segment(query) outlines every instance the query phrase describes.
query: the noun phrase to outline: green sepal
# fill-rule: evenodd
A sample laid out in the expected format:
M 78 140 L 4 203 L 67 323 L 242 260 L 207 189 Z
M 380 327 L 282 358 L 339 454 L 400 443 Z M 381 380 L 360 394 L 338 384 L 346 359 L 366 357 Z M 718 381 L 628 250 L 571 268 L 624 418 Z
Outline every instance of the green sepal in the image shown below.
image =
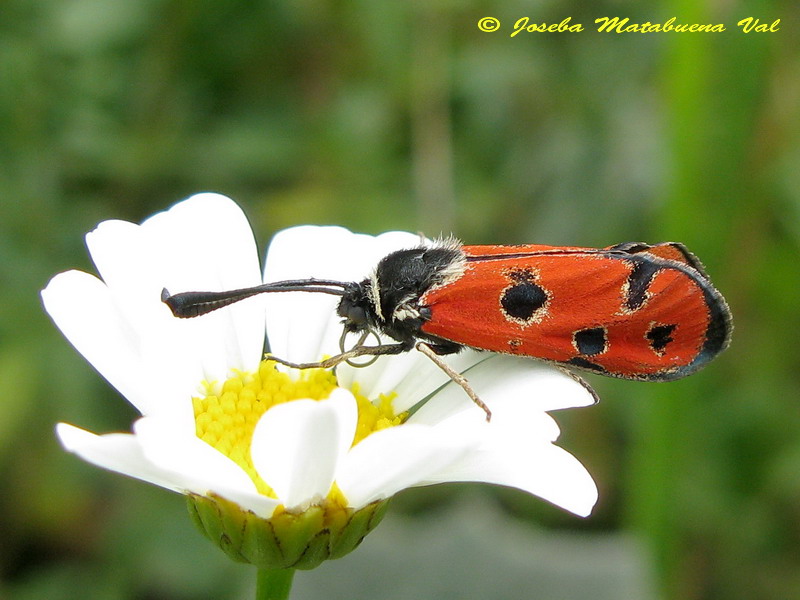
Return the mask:
M 335 559 L 343 557 L 357 547 L 368 533 L 381 522 L 388 508 L 388 500 L 374 502 L 361 510 L 349 512 L 349 518 L 343 527 L 331 530 L 330 554 L 329 559 Z
M 204 535 L 217 545 L 233 560 L 252 564 L 261 569 L 313 569 L 327 559 L 340 558 L 355 549 L 365 537 L 382 519 L 389 500 L 378 501 L 357 510 L 334 505 L 313 506 L 300 513 L 281 512 L 268 519 L 262 518 L 221 497 L 191 496 L 187 497 L 189 511 L 193 521 Z

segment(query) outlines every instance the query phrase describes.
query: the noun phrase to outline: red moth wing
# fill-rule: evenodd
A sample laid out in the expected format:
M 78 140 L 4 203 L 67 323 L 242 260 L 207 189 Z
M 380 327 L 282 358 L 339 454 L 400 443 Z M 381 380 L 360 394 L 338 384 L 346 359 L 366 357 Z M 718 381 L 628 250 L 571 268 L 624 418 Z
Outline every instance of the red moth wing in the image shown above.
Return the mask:
M 610 376 L 635 379 L 671 380 L 693 373 L 727 346 L 731 321 L 724 300 L 709 282 L 695 258 L 679 244 L 666 243 L 653 246 L 642 244 L 621 244 L 604 250 L 533 245 L 509 246 L 463 246 L 467 261 L 463 274 L 423 294 L 420 304 L 430 310 L 430 319 L 422 325 L 423 332 L 479 349 L 524 355 L 588 369 Z

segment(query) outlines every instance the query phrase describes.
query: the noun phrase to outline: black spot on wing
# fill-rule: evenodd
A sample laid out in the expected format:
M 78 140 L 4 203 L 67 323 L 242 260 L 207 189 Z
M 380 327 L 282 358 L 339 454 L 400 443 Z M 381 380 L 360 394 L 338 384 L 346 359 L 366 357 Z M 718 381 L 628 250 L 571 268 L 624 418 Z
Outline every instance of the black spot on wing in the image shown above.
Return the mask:
M 637 310 L 643 306 L 647 298 L 646 293 L 655 275 L 662 267 L 656 263 L 649 261 L 637 261 L 633 263 L 633 268 L 627 279 L 627 292 L 625 302 L 626 308 L 631 311 Z
M 581 357 L 573 357 L 567 361 L 567 364 L 599 373 L 605 373 L 605 369 L 601 366 L 588 360 Z
M 596 327 L 577 331 L 573 334 L 574 344 L 579 353 L 583 355 L 593 355 L 600 354 L 606 351 L 607 345 L 606 329 L 603 327 Z
M 676 324 L 662 325 L 653 324 L 647 332 L 646 337 L 653 351 L 660 356 L 664 355 L 668 344 L 673 341 L 672 334 L 676 328 Z
M 504 312 L 510 318 L 527 322 L 533 319 L 535 315 L 545 304 L 547 300 L 547 294 L 542 287 L 530 281 L 521 281 L 503 290 L 501 297 L 500 302 Z

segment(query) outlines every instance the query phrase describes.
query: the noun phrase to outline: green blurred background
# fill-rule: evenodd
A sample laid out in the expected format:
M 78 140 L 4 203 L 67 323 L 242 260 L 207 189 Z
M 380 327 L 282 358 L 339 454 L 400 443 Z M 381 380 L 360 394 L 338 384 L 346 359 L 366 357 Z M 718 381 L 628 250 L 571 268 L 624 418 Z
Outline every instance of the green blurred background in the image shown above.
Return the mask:
M 403 492 L 384 523 L 353 555 L 296 578 L 296 598 L 541 598 L 800 599 L 800 397 L 798 379 L 800 200 L 800 6 L 791 1 L 637 3 L 627 0 L 600 3 L 445 0 L 399 2 L 301 0 L 294 2 L 182 0 L 2 0 L 0 18 L 0 382 L 0 598 L 227 599 L 252 597 L 253 568 L 232 564 L 193 530 L 180 497 L 91 467 L 61 451 L 51 430 L 62 419 L 97 431 L 128 430 L 136 414 L 68 345 L 43 312 L 37 293 L 54 273 L 71 268 L 92 269 L 81 236 L 105 218 L 142 219 L 199 190 L 228 193 L 246 209 L 262 249 L 277 229 L 301 223 L 335 223 L 372 234 L 391 229 L 454 233 L 469 243 L 536 243 L 600 246 L 631 240 L 681 240 L 699 255 L 732 307 L 736 328 L 732 347 L 708 369 L 687 380 L 664 385 L 591 379 L 604 401 L 596 407 L 556 415 L 563 428 L 562 444 L 582 460 L 597 479 L 602 495 L 594 516 L 583 521 L 521 493 L 484 486 L 453 485 Z M 595 32 L 593 20 L 603 16 L 629 16 L 633 22 L 725 23 L 727 32 L 714 34 L 612 34 Z M 521 16 L 549 24 L 570 16 L 585 32 L 507 35 Z M 778 33 L 741 33 L 735 23 L 748 16 L 781 23 Z M 487 15 L 502 20 L 500 32 L 481 33 L 476 22 Z

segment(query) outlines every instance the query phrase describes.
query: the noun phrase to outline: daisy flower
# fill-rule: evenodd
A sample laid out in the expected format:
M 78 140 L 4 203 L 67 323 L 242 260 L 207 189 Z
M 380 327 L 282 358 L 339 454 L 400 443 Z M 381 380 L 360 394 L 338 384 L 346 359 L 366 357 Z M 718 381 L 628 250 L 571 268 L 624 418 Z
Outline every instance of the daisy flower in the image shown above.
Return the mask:
M 231 556 L 266 569 L 308 568 L 351 551 L 378 522 L 389 498 L 405 488 L 451 481 L 484 482 L 519 488 L 581 516 L 589 514 L 598 496 L 594 482 L 579 461 L 554 443 L 560 431 L 548 411 L 592 404 L 593 397 L 581 384 L 556 369 L 526 359 L 468 351 L 445 358 L 455 370 L 466 373 L 474 389 L 492 409 L 492 422 L 441 370 L 419 352 L 380 358 L 367 368 L 340 364 L 335 372 L 318 369 L 299 371 L 280 367 L 263 355 L 267 340 L 270 353 L 292 362 L 317 361 L 338 352 L 341 326 L 335 312 L 337 298 L 314 293 L 275 293 L 252 298 L 195 319 L 177 320 L 160 300 L 161 289 L 219 291 L 249 287 L 270 281 L 311 277 L 349 281 L 364 279 L 382 256 L 394 250 L 419 246 L 420 236 L 397 231 L 369 237 L 337 227 L 301 226 L 279 232 L 271 241 L 262 278 L 254 235 L 241 209 L 226 196 L 198 194 L 143 222 L 105 221 L 85 237 L 98 276 L 75 270 L 56 275 L 42 292 L 45 309 L 75 348 L 142 414 L 129 433 L 96 434 L 62 422 L 55 428 L 63 447 L 94 464 L 186 495 L 196 524 Z

